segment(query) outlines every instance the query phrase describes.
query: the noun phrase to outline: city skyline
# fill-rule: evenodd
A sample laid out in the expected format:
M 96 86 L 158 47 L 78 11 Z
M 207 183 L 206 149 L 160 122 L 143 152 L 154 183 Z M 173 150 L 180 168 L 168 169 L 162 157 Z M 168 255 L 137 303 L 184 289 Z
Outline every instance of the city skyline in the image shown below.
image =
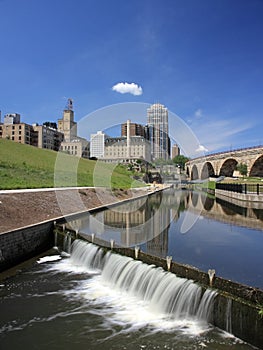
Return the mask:
M 74 101 L 75 118 L 77 122 L 87 115 L 93 117 L 95 111 L 110 105 L 136 102 L 148 104 L 161 103 L 168 108 L 170 121 L 170 111 L 181 119 L 195 134 L 203 151 L 211 152 L 262 144 L 263 80 L 263 46 L 261 38 L 263 33 L 263 2 L 258 0 L 236 0 L 194 1 L 167 0 L 163 2 L 153 0 L 135 1 L 131 3 L 101 1 L 95 2 L 79 0 L 74 3 L 68 0 L 62 1 L 10 1 L 2 0 L 0 4 L 2 28 L 0 66 L 1 79 L 0 96 L 0 109 L 3 115 L 9 113 L 19 113 L 25 123 L 41 123 L 60 119 L 68 97 L 72 97 Z M 125 114 L 119 124 L 129 118 L 134 122 L 145 124 L 146 114 L 133 117 Z M 106 115 L 105 119 L 111 126 L 118 121 L 109 122 Z

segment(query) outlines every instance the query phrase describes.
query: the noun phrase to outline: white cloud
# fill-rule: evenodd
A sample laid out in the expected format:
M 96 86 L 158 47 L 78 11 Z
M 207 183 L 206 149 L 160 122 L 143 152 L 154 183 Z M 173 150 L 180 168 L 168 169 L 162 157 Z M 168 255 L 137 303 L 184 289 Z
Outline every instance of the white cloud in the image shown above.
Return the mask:
M 196 152 L 199 152 L 197 153 L 202 152 L 208 152 L 208 149 L 204 147 L 204 146 L 200 144 L 196 150 Z
M 118 83 L 112 87 L 112 90 L 123 94 L 128 93 L 129 93 L 136 96 L 138 95 L 142 95 L 143 92 L 142 87 L 134 83 L 130 83 L 124 82 L 126 83 Z

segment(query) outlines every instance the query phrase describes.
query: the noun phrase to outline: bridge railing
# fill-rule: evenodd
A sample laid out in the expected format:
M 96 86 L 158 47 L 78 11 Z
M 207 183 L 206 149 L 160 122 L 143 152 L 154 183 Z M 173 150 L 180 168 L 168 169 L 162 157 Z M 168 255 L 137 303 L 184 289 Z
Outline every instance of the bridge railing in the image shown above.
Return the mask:
M 216 156 L 218 155 L 232 153 L 236 152 L 241 151 L 251 150 L 259 148 L 263 148 L 263 145 L 256 145 L 258 146 L 253 146 L 242 148 L 233 149 L 229 150 L 223 151 L 212 153 L 208 153 L 204 155 L 194 158 L 190 159 L 190 161 L 189 162 L 208 157 L 212 156 Z
M 216 183 L 216 189 L 218 189 L 235 192 L 239 193 L 250 194 L 255 194 L 260 195 L 258 194 L 263 194 L 263 184 L 248 184 L 222 183 Z

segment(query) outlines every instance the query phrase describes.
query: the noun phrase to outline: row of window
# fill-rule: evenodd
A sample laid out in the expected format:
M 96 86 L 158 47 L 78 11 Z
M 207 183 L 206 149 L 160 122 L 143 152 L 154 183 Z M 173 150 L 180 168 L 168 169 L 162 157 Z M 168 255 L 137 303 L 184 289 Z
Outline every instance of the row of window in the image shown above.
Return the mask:
M 74 145 L 69 146 L 71 145 L 66 146 L 68 145 L 64 146 L 65 147 L 61 146 L 61 150 L 66 150 L 64 151 L 69 150 L 71 149 L 72 150 L 76 149 L 74 150 L 77 150 L 78 146 L 76 145 L 72 146 Z
M 16 125 L 10 125 L 4 125 L 7 130 L 10 128 L 11 128 L 11 126 L 12 126 L 12 131 L 13 130 L 17 129 Z M 22 128 L 21 124 L 20 126 L 19 124 L 18 129 L 21 130 Z M 3 126 L 0 126 L 0 129 L 3 129 Z

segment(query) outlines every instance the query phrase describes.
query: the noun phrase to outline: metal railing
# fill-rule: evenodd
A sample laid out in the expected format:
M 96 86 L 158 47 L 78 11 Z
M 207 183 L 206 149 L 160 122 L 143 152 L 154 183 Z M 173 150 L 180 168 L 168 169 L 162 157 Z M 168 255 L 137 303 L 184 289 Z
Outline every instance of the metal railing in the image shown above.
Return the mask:
M 216 189 L 224 190 L 229 191 L 246 194 L 255 194 L 260 195 L 258 194 L 263 194 L 263 184 L 240 184 L 216 183 Z

